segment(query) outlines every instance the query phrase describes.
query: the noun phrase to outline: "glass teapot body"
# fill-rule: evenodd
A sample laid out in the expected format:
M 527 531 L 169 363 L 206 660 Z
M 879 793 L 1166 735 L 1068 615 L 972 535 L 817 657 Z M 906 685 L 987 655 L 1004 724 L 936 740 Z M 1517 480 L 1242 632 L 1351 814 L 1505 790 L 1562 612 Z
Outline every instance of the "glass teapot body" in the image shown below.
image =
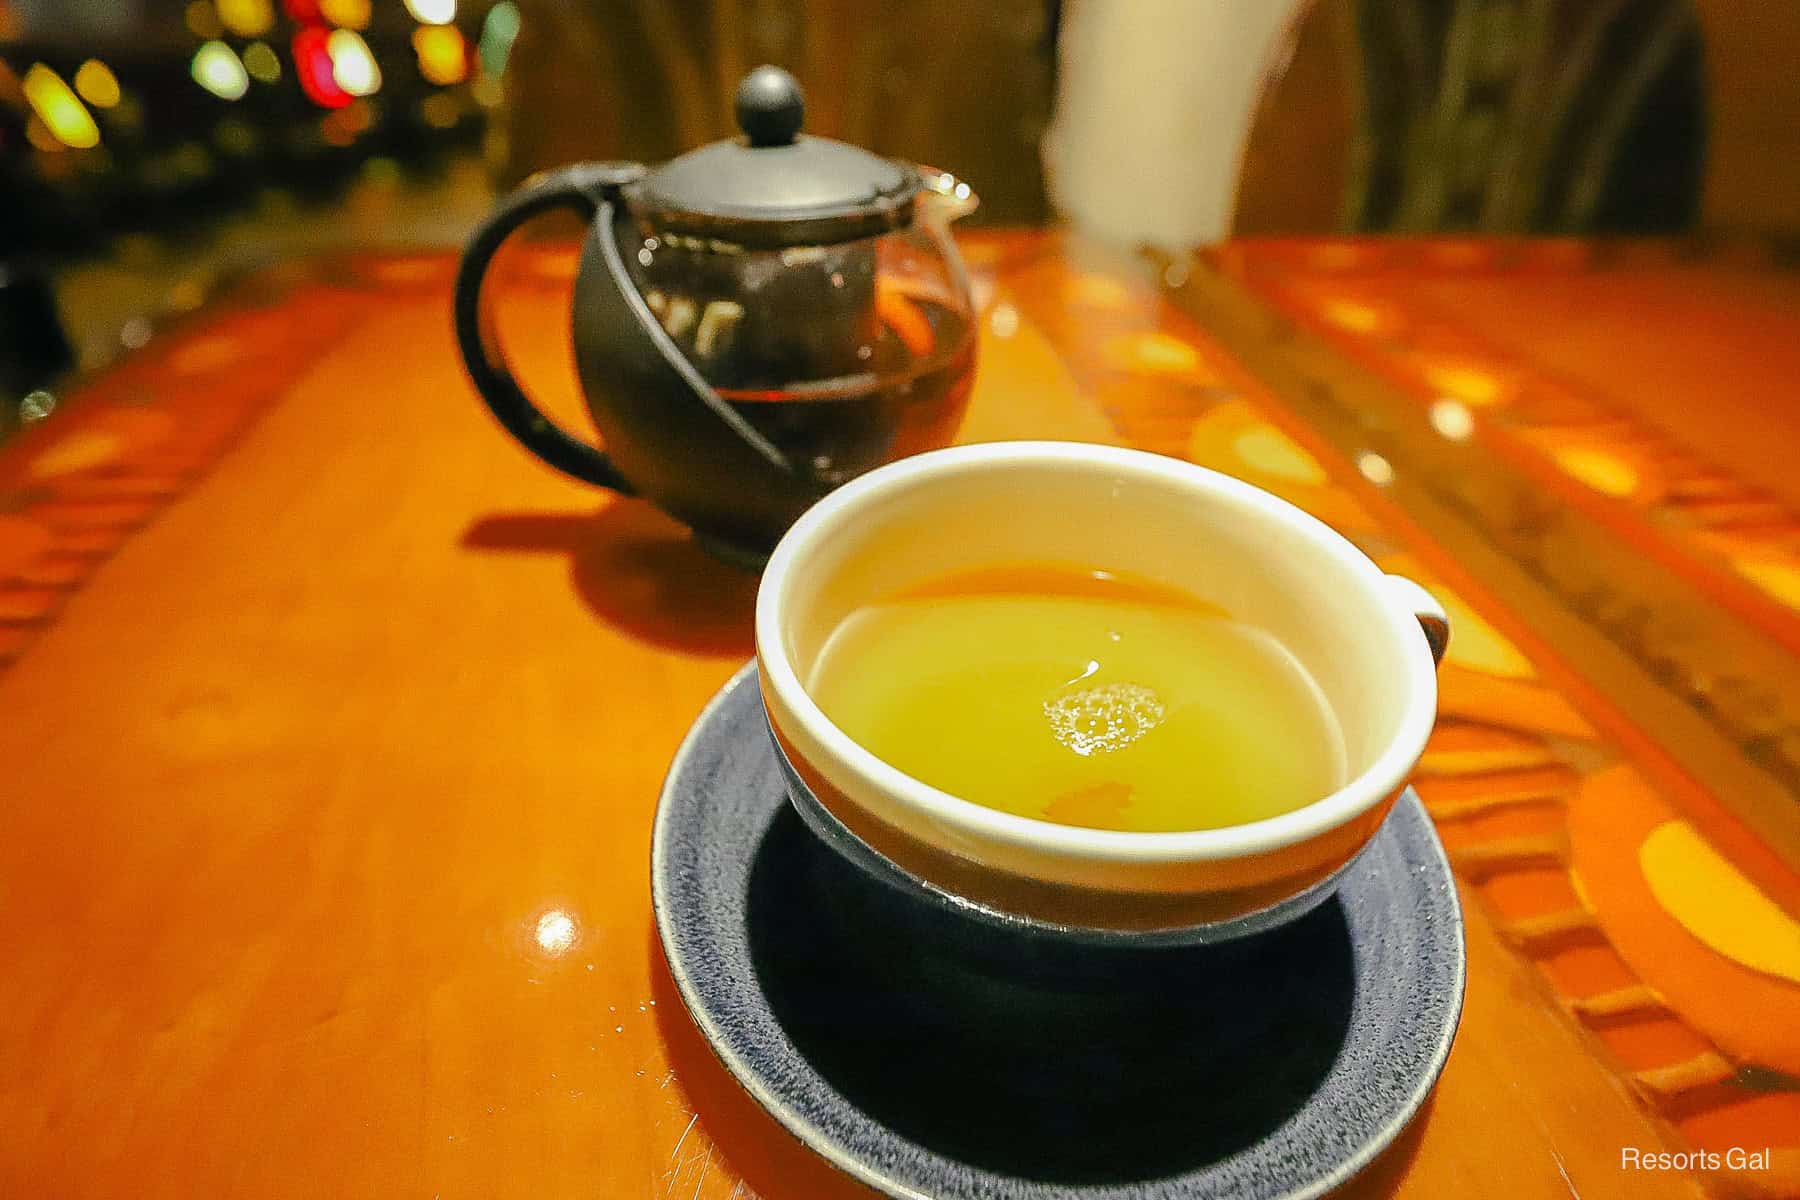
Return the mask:
M 480 396 L 511 434 L 549 464 L 579 479 L 649 499 L 693 528 L 706 545 L 742 563 L 761 560 L 799 513 L 834 486 L 890 460 L 950 442 L 967 403 L 976 343 L 970 289 L 947 226 L 976 205 L 968 187 L 945 174 L 877 156 L 839 141 L 801 135 L 804 107 L 798 83 L 777 68 L 762 66 L 745 77 L 736 102 L 742 136 L 702 146 L 652 170 L 630 163 L 582 163 L 535 177 L 503 201 L 471 238 L 456 279 L 455 316 L 459 346 Z M 558 206 L 574 208 L 590 219 L 574 290 L 573 339 L 585 400 L 603 442 L 599 448 L 557 426 L 532 403 L 510 371 L 482 307 L 486 267 L 508 235 L 533 216 Z
M 575 289 L 572 332 L 586 401 L 612 461 L 633 487 L 720 547 L 765 553 L 796 516 L 829 489 L 879 464 L 950 443 L 966 409 L 976 345 L 969 288 L 944 219 L 919 219 L 902 228 L 840 242 L 756 248 L 658 231 L 617 203 L 589 228 Z M 730 415 L 692 401 L 691 382 L 667 370 L 670 350 L 703 381 Z

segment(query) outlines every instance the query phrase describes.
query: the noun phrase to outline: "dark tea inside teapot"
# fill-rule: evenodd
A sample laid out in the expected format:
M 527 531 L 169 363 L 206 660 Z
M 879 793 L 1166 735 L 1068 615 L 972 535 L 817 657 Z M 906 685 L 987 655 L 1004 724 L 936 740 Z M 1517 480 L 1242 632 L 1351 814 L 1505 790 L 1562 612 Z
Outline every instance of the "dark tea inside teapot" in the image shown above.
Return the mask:
M 744 136 L 698 148 L 654 170 L 620 162 L 576 165 L 529 182 L 506 200 L 470 242 L 457 283 L 458 340 L 482 397 L 512 434 L 553 466 L 587 481 L 647 498 L 693 527 L 704 544 L 737 561 L 758 562 L 795 517 L 828 489 L 884 462 L 950 442 L 966 405 L 975 347 L 968 285 L 948 231 L 949 221 L 974 206 L 968 187 L 943 174 L 800 132 L 804 107 L 799 87 L 787 73 L 765 66 L 745 78 L 736 106 Z M 486 330 L 480 298 L 482 273 L 501 241 L 528 217 L 562 205 L 592 214 L 575 287 L 572 328 L 580 379 L 604 452 L 554 426 L 525 397 Z

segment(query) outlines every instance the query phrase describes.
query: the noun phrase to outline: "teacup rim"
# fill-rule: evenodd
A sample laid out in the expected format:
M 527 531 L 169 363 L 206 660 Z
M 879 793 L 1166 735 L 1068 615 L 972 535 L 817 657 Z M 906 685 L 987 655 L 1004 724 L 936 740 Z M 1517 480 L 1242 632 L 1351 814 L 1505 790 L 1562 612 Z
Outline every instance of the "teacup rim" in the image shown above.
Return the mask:
M 887 796 L 956 832 L 1067 858 L 1133 864 L 1216 861 L 1263 854 L 1305 842 L 1340 827 L 1397 794 L 1422 753 L 1436 716 L 1436 666 L 1415 614 L 1385 584 L 1390 577 L 1336 530 L 1284 499 L 1233 476 L 1162 454 L 1094 443 L 1036 440 L 980 443 L 925 452 L 877 468 L 827 494 L 794 523 L 771 554 L 759 588 L 754 620 L 757 657 L 764 683 L 829 756 Z M 1257 821 L 1211 829 L 1164 832 L 1102 831 L 999 811 L 931 786 L 879 758 L 832 722 L 806 690 L 788 654 L 779 626 L 797 561 L 851 512 L 919 482 L 920 477 L 1009 463 L 1110 468 L 1210 496 L 1296 532 L 1371 590 L 1397 653 L 1394 669 L 1406 672 L 1406 707 L 1394 736 L 1367 767 L 1334 791 L 1299 808 Z

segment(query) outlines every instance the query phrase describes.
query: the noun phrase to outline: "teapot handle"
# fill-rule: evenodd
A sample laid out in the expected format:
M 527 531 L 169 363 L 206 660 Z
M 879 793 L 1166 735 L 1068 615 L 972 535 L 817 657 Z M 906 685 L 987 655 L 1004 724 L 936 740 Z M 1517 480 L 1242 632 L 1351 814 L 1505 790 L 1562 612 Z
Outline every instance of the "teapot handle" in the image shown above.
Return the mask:
M 608 274 L 624 305 L 652 347 L 658 364 L 764 459 L 783 472 L 796 472 L 786 456 L 734 409 L 699 375 L 648 309 L 624 267 L 612 228 L 620 189 L 644 175 L 644 168 L 637 163 L 604 162 L 573 165 L 544 173 L 512 194 L 478 227 L 465 250 L 455 284 L 454 317 L 457 340 L 467 368 L 484 402 L 509 432 L 543 461 L 572 477 L 629 495 L 636 492 L 604 452 L 566 433 L 539 410 L 523 392 L 503 358 L 481 291 L 486 268 L 504 240 L 526 220 L 561 206 L 576 209 L 596 228 Z
M 482 303 L 482 286 L 489 263 L 507 237 L 529 219 L 558 208 L 573 208 L 591 223 L 622 186 L 642 176 L 643 168 L 636 163 L 590 163 L 565 167 L 542 174 L 505 198 L 477 229 L 465 249 L 454 285 L 454 322 L 456 338 L 468 372 L 484 402 L 506 430 L 547 464 L 577 479 L 629 495 L 635 492 L 604 452 L 558 427 L 526 396 L 503 357 L 488 307 Z

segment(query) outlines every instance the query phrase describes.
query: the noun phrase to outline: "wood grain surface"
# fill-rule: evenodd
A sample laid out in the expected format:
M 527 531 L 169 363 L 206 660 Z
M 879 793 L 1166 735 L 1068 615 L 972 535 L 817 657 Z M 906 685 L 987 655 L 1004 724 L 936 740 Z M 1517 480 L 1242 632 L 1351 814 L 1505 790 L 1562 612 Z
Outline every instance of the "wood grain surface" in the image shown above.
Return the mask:
M 354 318 L 324 347 L 293 348 L 242 366 L 273 392 L 240 437 L 62 595 L 0 679 L 0 1194 L 57 1197 L 828 1197 L 860 1194 L 791 1140 L 724 1075 L 675 998 L 652 928 L 647 874 L 649 825 L 663 771 L 694 714 L 749 654 L 754 580 L 703 557 L 668 518 L 561 480 L 508 442 L 470 393 L 450 342 L 446 257 L 367 269 L 329 291 Z M 1440 1086 L 1418 1122 L 1347 1194 L 1419 1197 L 1674 1196 L 1767 1189 L 1753 1178 L 1621 1172 L 1621 1149 L 1678 1150 L 1689 1144 L 1568 1003 L 1466 874 L 1470 975 L 1463 1025 Z M 1049 437 L 1126 443 L 1120 412 L 1176 405 L 1203 385 L 1157 366 L 1189 362 L 1163 343 L 1132 343 L 1144 387 L 1106 392 L 1086 364 L 1112 354 L 1109 300 L 1145 294 L 1140 273 L 1090 264 L 1070 243 L 1041 235 L 988 235 L 967 243 L 987 321 L 967 440 Z M 572 412 L 566 324 L 566 253 L 546 250 L 503 291 L 504 332 L 522 371 Z M 203 321 L 146 352 L 165 365 L 208 333 Z M 56 448 L 42 439 L 8 449 L 19 472 Z M 147 387 L 212 387 L 167 368 Z

